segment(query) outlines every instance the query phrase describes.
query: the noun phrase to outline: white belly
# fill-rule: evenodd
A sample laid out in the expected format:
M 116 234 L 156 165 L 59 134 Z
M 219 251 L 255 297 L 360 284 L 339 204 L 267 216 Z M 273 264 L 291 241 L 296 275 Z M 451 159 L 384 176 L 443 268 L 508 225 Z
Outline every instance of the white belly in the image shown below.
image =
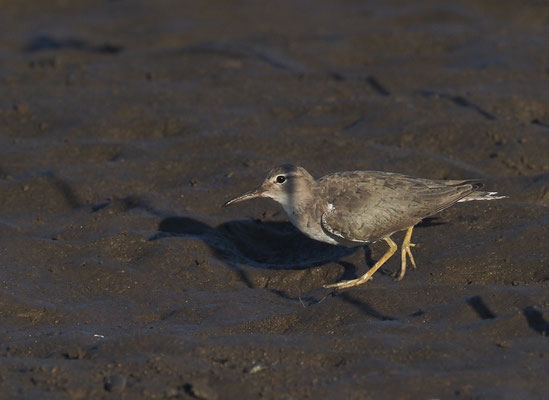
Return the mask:
M 308 228 L 304 228 L 306 229 L 300 229 L 301 231 L 309 237 L 316 240 L 327 243 L 337 245 L 339 243 L 329 236 L 322 230 L 320 231 Z
M 295 213 L 293 209 L 288 209 L 284 208 L 292 224 L 303 233 L 307 236 L 311 238 L 322 242 L 331 244 L 338 245 L 339 243 L 331 237 L 326 234 L 322 228 L 320 221 L 320 217 L 318 221 L 309 219 L 301 218 L 297 218 Z

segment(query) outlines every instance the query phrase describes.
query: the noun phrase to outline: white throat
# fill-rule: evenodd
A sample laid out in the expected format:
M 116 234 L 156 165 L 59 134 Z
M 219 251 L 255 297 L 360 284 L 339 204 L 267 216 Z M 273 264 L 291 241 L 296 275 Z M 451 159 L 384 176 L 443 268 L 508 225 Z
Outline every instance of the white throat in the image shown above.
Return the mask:
M 291 200 L 287 194 L 282 195 L 268 196 L 270 197 L 281 205 L 288 216 L 292 224 L 309 237 L 316 240 L 332 244 L 339 244 L 335 240 L 326 234 L 320 226 L 320 220 L 316 221 L 314 217 L 306 218 L 307 213 L 302 212 L 301 207 L 307 207 L 307 204 L 300 204 Z M 329 208 L 334 206 L 329 204 Z

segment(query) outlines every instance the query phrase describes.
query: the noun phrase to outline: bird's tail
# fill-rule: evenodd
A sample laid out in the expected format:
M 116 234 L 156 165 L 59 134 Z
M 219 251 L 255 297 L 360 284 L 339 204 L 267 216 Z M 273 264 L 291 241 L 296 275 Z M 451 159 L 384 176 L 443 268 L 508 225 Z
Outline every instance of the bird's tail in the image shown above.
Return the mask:
M 497 192 L 475 191 L 469 195 L 459 200 L 458 202 L 476 201 L 485 200 L 496 200 L 506 198 L 509 196 L 499 196 L 498 197 Z

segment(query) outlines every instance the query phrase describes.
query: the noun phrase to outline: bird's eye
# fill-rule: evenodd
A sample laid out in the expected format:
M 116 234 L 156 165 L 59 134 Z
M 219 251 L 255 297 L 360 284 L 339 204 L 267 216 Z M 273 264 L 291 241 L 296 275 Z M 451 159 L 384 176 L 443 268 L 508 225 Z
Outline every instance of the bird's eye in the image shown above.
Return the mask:
M 280 184 L 284 183 L 286 181 L 286 177 L 282 175 L 280 175 L 276 177 L 276 182 Z

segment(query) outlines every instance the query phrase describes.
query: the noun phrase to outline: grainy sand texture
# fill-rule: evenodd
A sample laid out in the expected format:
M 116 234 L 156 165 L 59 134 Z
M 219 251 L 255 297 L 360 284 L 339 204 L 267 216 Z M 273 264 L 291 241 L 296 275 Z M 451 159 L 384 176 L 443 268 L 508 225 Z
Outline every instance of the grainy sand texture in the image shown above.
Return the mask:
M 391 399 L 544 399 L 549 395 L 549 5 L 545 0 L 499 1 L 348 1 L 308 0 L 284 1 L 28 1 L 2 0 L 0 20 L 0 398 L 13 399 Z M 358 169 L 391 171 L 433 179 L 484 179 L 486 188 L 510 196 L 502 201 L 462 203 L 423 222 L 414 232 L 416 268 L 398 283 L 399 256 L 392 257 L 367 285 L 334 293 L 321 285 L 359 276 L 386 251 L 385 243 L 375 243 L 365 250 L 335 247 L 310 240 L 293 228 L 279 205 L 264 198 L 221 209 L 223 202 L 258 185 L 271 167 L 287 162 L 304 166 L 316 177 L 332 172 Z

